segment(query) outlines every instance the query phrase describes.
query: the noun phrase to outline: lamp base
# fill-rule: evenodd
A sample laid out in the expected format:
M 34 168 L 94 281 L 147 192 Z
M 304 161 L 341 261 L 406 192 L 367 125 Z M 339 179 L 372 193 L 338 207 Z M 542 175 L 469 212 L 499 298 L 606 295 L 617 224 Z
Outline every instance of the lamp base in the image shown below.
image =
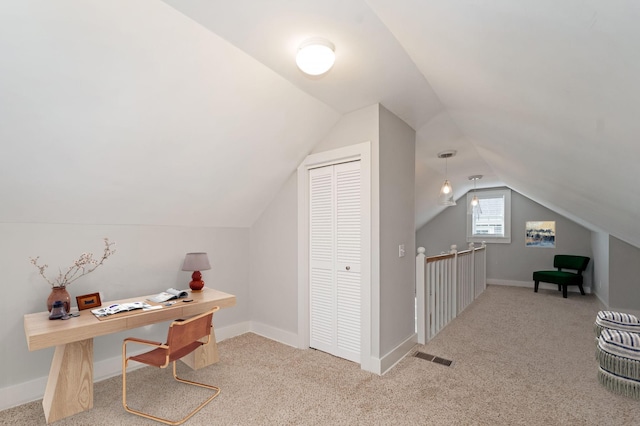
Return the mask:
M 201 280 L 202 276 L 200 271 L 194 271 L 192 275 L 192 280 L 189 284 L 190 289 L 194 292 L 198 292 L 201 291 L 204 286 L 205 282 Z
M 201 280 L 197 281 L 191 281 L 189 284 L 190 290 L 191 288 L 192 292 L 198 292 L 202 291 L 203 288 L 205 283 Z

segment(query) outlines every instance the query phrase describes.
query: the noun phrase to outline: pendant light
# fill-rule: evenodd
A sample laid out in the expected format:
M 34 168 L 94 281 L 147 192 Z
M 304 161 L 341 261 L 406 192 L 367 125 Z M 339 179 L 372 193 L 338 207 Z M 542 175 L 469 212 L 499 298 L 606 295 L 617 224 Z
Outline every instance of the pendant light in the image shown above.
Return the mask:
M 481 206 L 478 198 L 476 192 L 476 182 L 484 176 L 482 175 L 473 175 L 468 177 L 469 180 L 473 181 L 474 184 L 473 195 L 472 199 L 469 205 L 468 212 L 469 214 L 473 214 L 477 217 L 482 213 Z
M 455 206 L 456 204 L 453 194 L 453 189 L 451 184 L 447 177 L 447 159 L 451 157 L 455 156 L 457 151 L 453 150 L 443 151 L 438 154 L 438 158 L 445 158 L 445 180 L 440 190 L 440 193 L 438 199 L 438 204 L 446 206 Z

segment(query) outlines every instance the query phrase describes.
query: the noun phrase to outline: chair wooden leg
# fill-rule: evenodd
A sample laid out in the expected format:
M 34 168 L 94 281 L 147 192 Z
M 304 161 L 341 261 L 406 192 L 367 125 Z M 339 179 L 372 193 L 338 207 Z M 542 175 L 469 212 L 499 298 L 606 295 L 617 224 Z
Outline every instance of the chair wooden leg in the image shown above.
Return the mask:
M 536 292 L 538 292 L 539 282 L 540 281 L 535 281 L 534 288 L 534 292 L 538 293 Z
M 585 292 L 582 285 L 581 284 L 577 285 L 579 286 L 579 289 L 582 295 L 585 295 Z
M 562 285 L 563 297 L 563 298 L 567 298 L 567 290 L 568 286 L 566 285 Z

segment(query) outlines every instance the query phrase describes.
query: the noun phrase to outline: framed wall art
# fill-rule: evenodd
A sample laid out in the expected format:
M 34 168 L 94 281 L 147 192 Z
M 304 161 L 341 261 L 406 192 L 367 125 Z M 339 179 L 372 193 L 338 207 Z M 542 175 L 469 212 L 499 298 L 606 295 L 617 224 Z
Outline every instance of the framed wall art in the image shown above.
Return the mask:
M 556 225 L 555 221 L 527 221 L 525 228 L 525 247 L 555 248 L 556 229 Z

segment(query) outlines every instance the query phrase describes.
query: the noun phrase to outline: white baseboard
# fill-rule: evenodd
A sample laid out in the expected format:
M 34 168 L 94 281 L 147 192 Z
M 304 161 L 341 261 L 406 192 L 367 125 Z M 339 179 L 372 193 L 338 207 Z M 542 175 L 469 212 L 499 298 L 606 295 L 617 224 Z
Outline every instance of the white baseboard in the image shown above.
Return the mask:
M 602 306 L 602 310 L 605 310 L 617 312 L 622 312 L 633 315 L 640 318 L 640 310 L 625 308 L 612 307 L 602 299 L 600 294 L 597 292 L 595 293 L 594 293 L 600 302 Z
M 415 333 L 401 343 L 380 359 L 371 363 L 377 371 L 372 371 L 377 374 L 382 375 L 391 369 L 407 355 L 408 355 L 417 342 L 417 334 Z
M 533 289 L 535 285 L 534 281 L 526 281 L 506 280 L 487 278 L 487 285 L 498 285 L 520 287 L 530 288 Z M 547 283 L 539 282 L 539 289 L 557 290 L 557 285 Z M 576 286 L 568 286 L 568 292 L 572 292 L 579 293 L 579 288 Z M 590 294 L 591 292 L 591 288 L 587 286 L 583 286 L 585 293 Z
M 381 375 L 387 372 L 408 354 L 417 342 L 417 334 L 413 334 L 403 342 L 386 355 L 380 359 L 372 358 L 368 364 L 372 368 L 371 372 Z M 298 348 L 298 334 L 283 330 L 257 322 L 253 322 L 251 326 L 251 332 L 278 342 L 284 344 Z M 360 364 L 364 366 L 365 362 Z
M 43 397 L 47 381 L 47 377 L 42 377 L 30 381 L 21 383 L 0 389 L 0 410 L 3 410 L 30 402 L 40 399 Z
M 223 327 L 215 327 L 216 342 L 218 342 L 247 333 L 247 332 L 251 331 L 251 323 L 252 322 L 248 321 L 243 322 Z
M 298 348 L 298 334 L 287 331 L 258 322 L 252 322 L 250 331 L 256 334 L 289 346 Z
M 0 411 L 30 402 L 42 399 L 44 394 L 48 377 L 44 376 L 36 379 L 0 389 Z M 116 376 L 121 375 L 122 369 L 122 358 L 118 356 L 94 362 L 94 383 Z M 251 322 L 244 322 L 225 327 L 215 328 L 216 340 L 219 342 L 245 333 L 251 331 Z M 132 365 L 130 371 L 144 367 L 144 364 Z M 144 352 L 144 348 L 137 351 Z
M 598 292 L 594 292 L 595 295 L 601 304 L 602 306 L 602 310 L 611 310 L 608 304 L 602 298 L 601 296 Z
M 33 380 L 0 389 L 0 411 L 13 407 L 37 400 L 42 399 L 47 383 L 48 377 L 44 376 Z M 114 357 L 100 361 L 94 362 L 94 383 L 122 374 L 122 357 Z M 143 367 L 143 364 L 131 365 L 130 371 Z M 138 350 L 139 354 L 145 350 Z
M 215 331 L 218 342 L 246 333 L 251 332 L 281 343 L 294 347 L 298 347 L 298 335 L 293 333 L 260 323 L 248 321 L 225 327 L 216 327 Z M 0 410 L 3 410 L 37 400 L 42 399 L 47 381 L 47 376 L 0 389 Z M 417 342 L 417 335 L 413 334 L 386 355 L 379 359 L 372 359 L 368 365 L 373 366 L 373 373 L 381 375 L 387 372 L 408 354 Z M 122 363 L 121 356 L 104 359 L 94 363 L 94 382 L 98 382 L 121 374 Z M 141 364 L 136 366 L 132 366 L 131 369 L 141 368 L 145 365 Z M 145 351 L 141 348 L 140 352 Z

